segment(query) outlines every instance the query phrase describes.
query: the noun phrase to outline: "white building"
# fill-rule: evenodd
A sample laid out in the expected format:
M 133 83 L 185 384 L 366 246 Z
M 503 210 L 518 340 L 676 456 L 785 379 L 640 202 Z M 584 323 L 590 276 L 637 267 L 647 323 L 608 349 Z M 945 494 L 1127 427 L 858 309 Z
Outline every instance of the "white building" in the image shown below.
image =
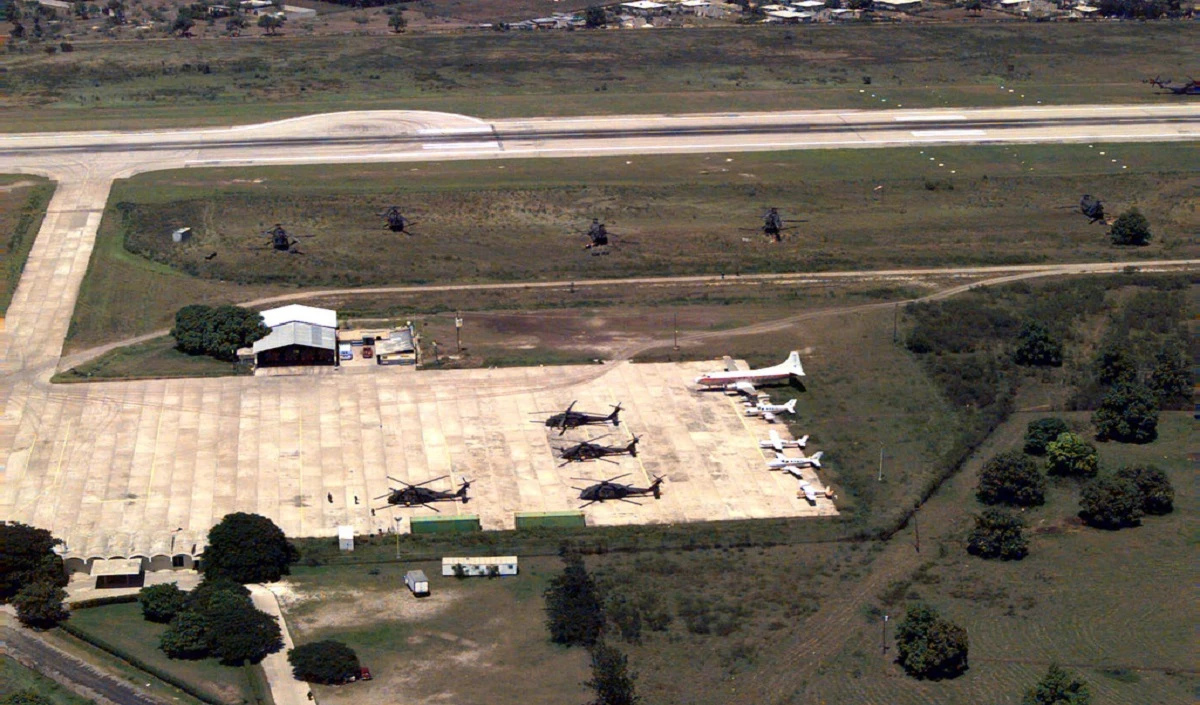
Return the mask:
M 352 552 L 354 549 L 355 541 L 354 530 L 353 526 L 347 525 L 340 525 L 338 528 L 339 551 Z
M 507 576 L 513 576 L 518 574 L 518 558 L 514 556 L 503 556 L 501 557 L 446 557 L 442 559 L 442 575 L 449 577 L 456 575 L 456 566 L 460 566 L 463 574 L 467 576 L 486 576 L 490 575 Z

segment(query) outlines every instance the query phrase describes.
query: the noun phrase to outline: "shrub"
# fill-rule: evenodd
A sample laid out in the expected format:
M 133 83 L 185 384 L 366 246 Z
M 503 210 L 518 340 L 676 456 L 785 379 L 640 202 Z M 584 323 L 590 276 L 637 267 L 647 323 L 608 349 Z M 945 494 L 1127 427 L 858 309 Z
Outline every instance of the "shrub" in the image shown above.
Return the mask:
M 1009 512 L 998 509 L 988 509 L 974 519 L 976 523 L 968 538 L 968 552 L 985 559 L 1020 560 L 1028 554 L 1028 540 L 1024 533 L 1024 522 L 1017 516 Z
M 1098 454 L 1095 447 L 1075 433 L 1064 433 L 1047 446 L 1046 463 L 1047 473 L 1051 475 L 1081 477 L 1089 478 L 1095 476 L 1099 470 Z
M 1016 450 L 996 455 L 986 462 L 980 473 L 976 495 L 978 500 L 985 504 L 1004 504 L 1020 506 L 1035 506 L 1043 503 L 1046 482 L 1034 461 Z
M 1081 492 L 1079 516 L 1088 524 L 1094 527 L 1113 530 L 1138 525 L 1143 514 L 1141 493 L 1131 479 L 1112 476 L 1101 476 L 1086 484 Z
M 186 610 L 179 613 L 174 617 L 165 631 L 161 634 L 159 648 L 169 657 L 175 659 L 193 659 L 202 658 L 208 655 L 207 628 L 207 619 L 197 611 Z
M 221 360 L 236 361 L 236 353 L 239 348 L 246 347 L 271 333 L 258 312 L 232 305 L 213 307 L 201 305 L 189 305 L 177 310 L 174 326 L 170 333 L 175 338 L 177 349 L 191 355 L 207 355 Z
M 563 558 L 565 565 L 562 573 L 551 580 L 544 593 L 547 616 L 547 624 L 552 642 L 567 645 L 581 645 L 590 646 L 598 640 L 603 629 L 605 617 L 596 586 L 591 575 L 587 571 L 582 558 L 576 553 L 567 553 Z
M 1065 421 L 1055 417 L 1033 420 L 1028 424 L 1024 440 L 1024 452 L 1031 455 L 1042 456 L 1046 454 L 1046 446 L 1051 442 L 1057 439 L 1059 435 L 1070 431 Z
M 1091 705 L 1091 695 L 1086 683 L 1079 679 L 1075 675 L 1064 670 L 1055 664 L 1051 664 L 1047 673 L 1039 683 L 1025 693 L 1020 705 Z
M 1143 246 L 1149 244 L 1152 235 L 1148 221 L 1137 208 L 1133 208 L 1119 216 L 1114 222 L 1110 230 L 1110 237 L 1113 244 L 1118 245 Z
M 160 623 L 168 623 L 183 609 L 186 599 L 186 594 L 173 583 L 163 583 L 142 588 L 138 594 L 138 600 L 141 606 L 144 618 L 149 621 Z
M 940 617 L 933 608 L 922 604 L 909 607 L 904 619 L 897 629 L 898 661 L 909 675 L 918 678 L 935 680 L 945 678 L 953 678 L 968 669 L 968 635 L 964 629 Z
M 50 628 L 70 617 L 63 604 L 66 597 L 66 590 L 51 582 L 40 580 L 23 586 L 11 600 L 16 610 L 18 620 L 24 625 L 36 628 Z
M 0 697 L 0 705 L 56 705 L 54 701 L 32 690 L 21 690 L 10 693 L 4 697 Z
M 361 668 L 358 658 L 354 650 L 339 641 L 325 640 L 302 645 L 289 651 L 287 658 L 293 669 L 293 674 L 296 679 L 308 682 L 324 684 L 338 684 L 347 682 L 359 675 Z
M 1061 341 L 1051 335 L 1049 331 L 1039 322 L 1030 320 L 1024 324 L 1017 337 L 1017 344 L 1013 352 L 1013 359 L 1018 365 L 1029 366 L 1045 366 L 1058 367 L 1062 365 L 1063 359 L 1063 346 Z
M 52 550 L 63 542 L 51 535 L 49 531 L 16 522 L 0 522 L 0 604 L 6 603 L 24 586 L 37 582 L 48 583 L 62 588 L 68 583 L 61 558 Z
M 1156 398 L 1146 387 L 1136 384 L 1121 384 L 1108 392 L 1092 417 L 1092 422 L 1097 431 L 1097 439 L 1139 444 L 1151 442 L 1157 438 L 1158 407 Z
M 1148 515 L 1164 515 L 1173 512 L 1174 490 L 1166 474 L 1156 466 L 1126 466 L 1119 469 L 1116 474 L 1117 478 L 1131 481 L 1137 488 L 1141 498 L 1141 507 L 1143 512 Z

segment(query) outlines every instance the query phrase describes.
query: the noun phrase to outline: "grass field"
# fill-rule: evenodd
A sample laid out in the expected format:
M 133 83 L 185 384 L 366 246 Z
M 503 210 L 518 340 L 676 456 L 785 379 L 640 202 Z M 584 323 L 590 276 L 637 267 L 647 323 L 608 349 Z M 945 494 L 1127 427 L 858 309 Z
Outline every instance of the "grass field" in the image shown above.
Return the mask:
M 1200 180 L 1188 150 L 1152 145 L 823 151 L 614 159 L 426 163 L 417 165 L 165 172 L 117 182 L 111 202 L 124 205 L 125 217 L 113 205 L 104 218 L 68 339 L 72 349 L 168 327 L 175 310 L 189 303 L 244 301 L 297 286 L 345 286 L 687 274 L 941 266 L 1188 256 L 1196 253 Z M 1136 205 L 1149 215 L 1157 236 L 1149 248 L 1113 248 L 1102 225 L 1090 225 L 1073 208 L 1085 191 L 1108 198 L 1110 212 Z M 607 256 L 591 256 L 573 229 L 585 227 L 592 216 L 604 218 L 624 244 Z M 769 205 L 781 206 L 786 217 L 805 219 L 778 245 L 753 232 Z M 259 232 L 277 221 L 301 236 L 304 256 L 275 253 Z M 418 235 L 390 234 L 376 213 L 392 203 L 404 205 Z M 182 246 L 170 243 L 169 232 L 185 224 L 194 228 L 194 237 Z
M 55 705 L 87 705 L 90 701 L 79 696 L 50 679 L 6 656 L 0 656 L 0 701 L 18 691 L 31 691 L 46 698 Z
M 126 603 L 72 611 L 71 620 L 72 625 L 155 667 L 212 696 L 230 703 L 255 702 L 254 691 L 245 668 L 221 666 L 215 659 L 187 660 L 168 659 L 158 648 L 159 637 L 167 626 L 146 621 L 142 616 L 138 603 Z
M 234 365 L 205 356 L 188 355 L 175 350 L 175 340 L 168 336 L 116 349 L 96 359 L 56 376 L 51 380 L 56 383 L 84 382 L 111 379 L 123 379 L 225 376 L 235 374 Z
M 1191 68 L 1191 27 L 1187 22 L 992 24 L 778 27 L 741 27 L 631 32 L 476 33 L 448 36 L 336 37 L 95 42 L 77 44 L 74 51 L 50 56 L 29 46 L 0 56 L 8 88 L 0 104 L 0 130 L 19 131 L 212 125 L 261 121 L 312 113 L 352 109 L 415 109 L 457 112 L 490 117 L 514 116 L 836 108 L 916 107 L 1170 101 L 1139 81 L 1157 75 L 1183 77 Z M 871 91 L 861 95 L 862 76 L 872 76 Z M 1104 56 L 1104 70 L 1096 70 L 1096 56 Z
M 2 318 L 10 303 L 31 250 L 54 187 L 39 177 L 31 177 L 3 175 L 0 179 L 0 251 L 2 255 L 0 262 L 0 318 Z

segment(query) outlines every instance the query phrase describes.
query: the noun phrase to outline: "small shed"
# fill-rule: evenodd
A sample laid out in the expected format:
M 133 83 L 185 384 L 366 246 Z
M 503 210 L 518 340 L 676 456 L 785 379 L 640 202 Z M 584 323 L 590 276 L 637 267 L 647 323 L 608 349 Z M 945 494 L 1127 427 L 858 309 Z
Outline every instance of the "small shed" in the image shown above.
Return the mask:
M 469 577 L 480 576 L 514 576 L 518 574 L 518 560 L 516 556 L 503 556 L 499 557 L 443 557 L 442 562 L 442 576 L 457 576 L 456 567 L 461 567 L 462 574 Z
M 354 534 L 354 530 L 353 526 L 347 525 L 342 525 L 338 527 L 338 543 L 340 551 L 353 552 L 355 541 Z
M 173 231 L 171 237 L 173 243 L 181 243 L 190 239 L 192 232 L 192 228 L 188 227 L 183 227 Z
M 412 328 L 402 328 L 390 332 L 387 338 L 378 340 L 375 351 L 377 363 L 382 365 L 397 364 L 415 365 L 418 361 L 418 356 Z
M 406 585 L 415 596 L 426 596 L 430 594 L 428 578 L 422 570 L 407 571 L 404 577 L 404 581 Z
M 91 573 L 96 578 L 95 589 L 126 588 L 139 588 L 143 586 L 145 577 L 144 565 L 141 559 L 129 559 L 116 558 L 104 560 L 100 558 L 93 563 Z

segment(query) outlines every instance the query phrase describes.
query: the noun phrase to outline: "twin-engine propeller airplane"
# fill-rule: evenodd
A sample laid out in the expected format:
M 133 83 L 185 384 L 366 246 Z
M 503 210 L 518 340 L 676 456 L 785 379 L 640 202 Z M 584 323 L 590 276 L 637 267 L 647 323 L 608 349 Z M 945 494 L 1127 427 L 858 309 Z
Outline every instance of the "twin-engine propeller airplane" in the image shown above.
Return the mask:
M 780 405 L 774 404 L 764 401 L 760 401 L 753 404 L 747 403 L 746 416 L 760 417 L 770 423 L 774 423 L 779 414 L 787 413 L 794 414 L 797 399 L 791 399 L 785 404 Z
M 796 440 L 787 440 L 782 438 L 773 428 L 769 434 L 769 440 L 759 440 L 760 449 L 772 448 L 777 452 L 782 452 L 784 448 L 791 447 L 803 449 L 806 445 L 810 436 L 806 435 Z
M 810 456 L 801 455 L 797 457 L 789 456 L 785 455 L 781 452 L 777 452 L 774 460 L 767 461 L 767 466 L 772 469 L 782 469 L 799 478 L 799 468 L 807 467 L 820 468 L 823 452 L 818 452 Z

